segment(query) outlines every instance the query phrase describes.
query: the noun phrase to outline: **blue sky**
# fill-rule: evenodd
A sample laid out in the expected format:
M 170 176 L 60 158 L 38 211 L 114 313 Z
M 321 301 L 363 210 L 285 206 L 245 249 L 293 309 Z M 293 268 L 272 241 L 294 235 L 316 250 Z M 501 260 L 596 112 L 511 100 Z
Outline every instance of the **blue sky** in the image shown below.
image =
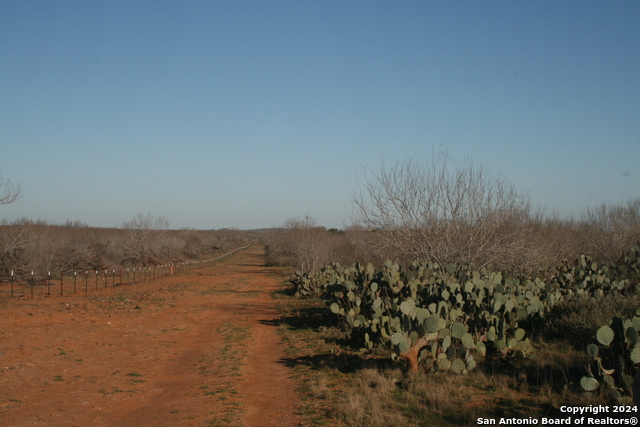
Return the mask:
M 435 150 L 447 150 L 452 160 L 470 156 L 474 163 L 502 173 L 537 204 L 565 215 L 580 215 L 586 207 L 640 198 L 640 2 L 570 1 L 420 1 L 416 2 L 362 1 L 0 1 L 0 173 L 23 186 L 20 204 L 0 206 L 0 219 L 25 217 L 57 222 L 79 220 L 95 226 L 116 226 L 142 212 L 167 217 L 174 228 L 259 228 L 282 224 L 288 217 L 310 214 L 322 225 L 341 228 L 349 223 L 349 201 L 365 171 L 408 156 L 427 156 Z

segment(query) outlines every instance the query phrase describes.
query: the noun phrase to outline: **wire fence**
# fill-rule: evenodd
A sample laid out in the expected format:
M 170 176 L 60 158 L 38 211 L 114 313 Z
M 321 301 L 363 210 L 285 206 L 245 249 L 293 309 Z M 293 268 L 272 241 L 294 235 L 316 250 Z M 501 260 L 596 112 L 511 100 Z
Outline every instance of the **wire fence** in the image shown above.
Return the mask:
M 188 272 L 201 267 L 208 263 L 216 261 L 248 248 L 257 241 L 254 240 L 247 245 L 235 249 L 222 255 L 208 259 L 170 264 L 128 268 L 96 269 L 49 272 L 45 276 L 33 274 L 34 272 L 19 274 L 11 270 L 8 277 L 0 278 L 0 298 L 34 298 L 38 296 L 52 297 L 73 294 L 94 292 L 105 289 L 138 284 Z

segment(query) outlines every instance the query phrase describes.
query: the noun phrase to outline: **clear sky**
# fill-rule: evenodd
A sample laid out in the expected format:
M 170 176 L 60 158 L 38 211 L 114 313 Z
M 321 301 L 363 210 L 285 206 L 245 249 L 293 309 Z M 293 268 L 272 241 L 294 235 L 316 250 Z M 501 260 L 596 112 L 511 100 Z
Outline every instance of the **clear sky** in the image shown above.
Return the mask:
M 0 218 L 25 217 L 50 221 L 79 220 L 95 226 L 116 226 L 142 212 L 168 218 L 174 228 L 259 228 L 282 224 L 288 217 L 310 214 L 323 226 L 341 228 L 349 223 L 349 198 L 366 171 L 411 155 L 424 156 L 443 148 L 453 159 L 470 156 L 473 162 L 503 173 L 536 203 L 566 215 L 580 215 L 586 207 L 640 197 L 640 2 L 636 1 L 116 1 L 0 1 L 0 171 L 4 177 L 22 183 L 23 197 L 18 205 L 0 205 Z

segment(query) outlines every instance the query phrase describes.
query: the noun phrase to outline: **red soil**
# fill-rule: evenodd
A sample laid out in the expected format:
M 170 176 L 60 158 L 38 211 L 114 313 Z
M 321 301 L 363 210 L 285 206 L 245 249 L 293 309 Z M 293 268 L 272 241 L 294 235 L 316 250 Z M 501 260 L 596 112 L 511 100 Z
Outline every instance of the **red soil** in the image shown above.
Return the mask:
M 85 426 L 236 426 L 299 426 L 302 422 L 296 414 L 299 403 L 290 371 L 282 362 L 284 355 L 277 329 L 277 314 L 271 293 L 279 287 L 283 278 L 281 270 L 263 267 L 263 248 L 255 245 L 207 268 L 146 283 L 72 296 L 4 299 L 0 303 L 0 426 L 44 425 Z

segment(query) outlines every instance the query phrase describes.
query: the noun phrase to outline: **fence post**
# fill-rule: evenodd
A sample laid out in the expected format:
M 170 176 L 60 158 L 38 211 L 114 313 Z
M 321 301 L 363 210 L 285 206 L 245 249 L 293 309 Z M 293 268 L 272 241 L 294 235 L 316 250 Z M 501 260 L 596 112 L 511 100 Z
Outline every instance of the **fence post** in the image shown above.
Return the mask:
M 14 292 L 14 274 L 12 269 L 11 272 L 11 286 L 10 297 L 13 298 Z
M 63 294 L 63 277 L 64 273 L 61 269 L 60 284 L 61 289 L 60 291 L 60 295 L 62 298 Z
M 50 296 L 50 290 L 51 278 L 51 274 L 49 270 L 47 277 L 47 287 L 48 291 L 47 292 L 47 296 Z
M 97 292 L 98 288 L 98 271 L 96 267 L 95 272 L 95 289 Z
M 73 292 L 75 296 L 77 289 L 77 270 L 74 270 L 74 290 Z
M 33 300 L 34 296 L 34 273 L 35 272 L 31 271 L 31 297 Z

